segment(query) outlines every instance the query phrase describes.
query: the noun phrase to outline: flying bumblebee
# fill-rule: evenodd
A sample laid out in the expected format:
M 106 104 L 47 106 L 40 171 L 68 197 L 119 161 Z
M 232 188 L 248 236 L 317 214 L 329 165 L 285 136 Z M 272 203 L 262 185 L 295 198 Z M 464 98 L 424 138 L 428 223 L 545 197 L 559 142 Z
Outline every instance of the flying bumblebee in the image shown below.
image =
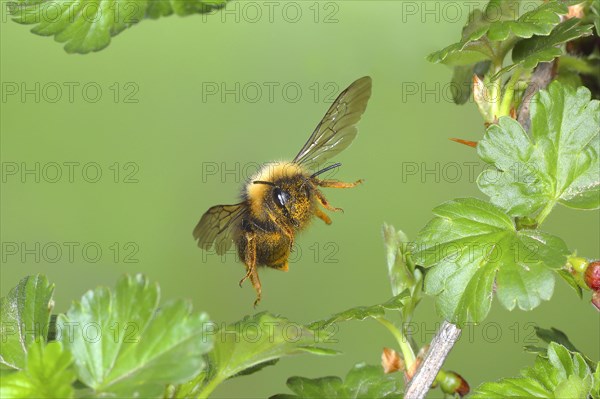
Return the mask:
M 246 273 L 239 283 L 240 287 L 245 280 L 249 279 L 256 291 L 255 307 L 260 300 L 262 290 L 257 270 L 257 266 L 266 266 L 283 271 L 288 271 L 288 259 L 296 234 L 307 227 L 314 215 L 330 225 L 332 220 L 320 207 L 332 211 L 341 211 L 328 202 L 319 187 L 350 188 L 360 184 L 362 180 L 350 183 L 317 178 L 322 173 L 342 165 L 337 163 L 311 173 L 315 168 L 350 145 L 358 131 L 356 125 L 364 112 L 371 94 L 371 78 L 367 76 L 356 80 L 338 96 L 303 147 L 291 162 L 281 162 L 266 164 L 245 184 L 241 193 L 242 201 L 234 205 L 216 205 L 206 211 L 193 231 L 193 236 L 199 247 L 208 250 L 214 246 L 217 254 L 224 254 L 235 242 L 240 259 L 245 263 Z

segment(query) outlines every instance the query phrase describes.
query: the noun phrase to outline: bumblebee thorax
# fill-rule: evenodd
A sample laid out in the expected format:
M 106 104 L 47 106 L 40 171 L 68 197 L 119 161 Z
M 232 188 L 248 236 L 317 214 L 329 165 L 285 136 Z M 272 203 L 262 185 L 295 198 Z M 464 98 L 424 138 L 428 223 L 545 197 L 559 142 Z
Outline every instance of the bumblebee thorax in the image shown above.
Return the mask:
M 283 180 L 285 180 L 296 177 L 305 176 L 306 174 L 305 170 L 299 165 L 291 162 L 281 161 L 266 164 L 259 169 L 257 173 L 253 175 L 247 183 L 244 189 L 244 196 L 252 200 L 255 199 L 263 198 L 266 192 L 272 188 L 268 185 L 264 184 L 254 184 L 255 181 L 261 181 L 274 183 Z

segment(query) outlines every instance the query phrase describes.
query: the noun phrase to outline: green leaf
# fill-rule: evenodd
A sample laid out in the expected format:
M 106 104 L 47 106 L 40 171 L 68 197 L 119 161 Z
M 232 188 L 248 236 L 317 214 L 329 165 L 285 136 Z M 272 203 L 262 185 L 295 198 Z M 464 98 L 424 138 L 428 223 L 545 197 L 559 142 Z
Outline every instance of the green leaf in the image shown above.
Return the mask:
M 490 1 L 485 11 L 475 10 L 469 17 L 469 22 L 464 27 L 461 41 L 448 46 L 441 50 L 428 55 L 428 61 L 435 63 L 443 63 L 454 66 L 472 64 L 479 61 L 490 60 L 496 58 L 503 59 L 507 51 L 511 48 L 518 38 L 530 38 L 535 35 L 548 35 L 560 21 L 560 15 L 568 13 L 568 8 L 563 2 L 553 1 L 545 3 L 515 19 L 515 13 L 518 8 L 518 1 Z
M 168 383 L 180 383 L 197 375 L 204 367 L 203 355 L 212 348 L 212 337 L 207 334 L 209 324 L 207 314 L 192 313 L 190 304 L 183 301 L 171 301 L 158 308 L 159 298 L 158 284 L 152 284 L 142 275 L 121 277 L 114 290 L 103 287 L 87 292 L 79 301 L 74 303 L 65 315 L 60 315 L 57 323 L 58 339 L 73 353 L 78 379 L 99 394 L 110 394 L 120 396 L 159 397 Z
M 475 399 L 512 398 L 534 397 L 541 398 L 579 398 L 586 399 L 591 391 L 594 383 L 594 378 L 590 369 L 580 354 L 571 352 L 563 346 L 553 342 L 549 346 L 546 353 L 538 355 L 534 366 L 521 371 L 522 377 L 501 379 L 497 382 L 484 383 L 477 388 L 471 397 Z
M 316 346 L 321 342 L 319 337 L 303 325 L 292 322 L 285 318 L 275 316 L 262 312 L 245 318 L 222 329 L 213 324 L 209 332 L 215 339 L 215 347 L 207 356 L 207 370 L 193 380 L 179 387 L 177 391 L 177 397 L 186 397 L 192 395 L 206 397 L 219 384 L 228 378 L 248 374 L 259 370 L 268 365 L 274 364 L 276 360 L 284 356 L 305 353 L 324 355 L 336 354 L 337 352 Z
M 572 352 L 580 352 L 568 338 L 564 332 L 553 327 L 549 329 L 545 329 L 540 327 L 535 326 L 534 328 L 537 337 L 541 339 L 548 344 L 554 342 L 563 346 L 567 349 Z
M 497 297 L 504 307 L 511 310 L 517 307 L 524 310 L 530 310 L 538 306 L 542 300 L 548 300 L 552 296 L 554 284 L 552 269 L 557 269 L 565 264 L 569 251 L 561 239 L 537 230 L 516 230 L 514 223 L 499 207 L 475 198 L 464 198 L 447 202 L 433 209 L 435 216 L 419 234 L 417 240 L 417 249 L 414 254 L 416 262 L 425 267 L 433 267 L 425 276 L 425 292 L 436 296 L 436 306 L 439 312 L 446 320 L 459 324 L 482 321 L 489 311 L 495 282 Z
M 28 344 L 26 365 L 23 370 L 10 373 L 2 376 L 2 382 L 0 386 L 0 397 L 7 399 L 12 398 L 47 398 L 52 399 L 73 397 L 73 390 L 72 385 L 76 378 L 71 366 L 72 362 L 71 354 L 63 349 L 62 343 L 54 342 L 46 344 L 40 339 Z
M 600 145 L 600 102 L 592 99 L 588 88 L 581 87 L 575 90 L 558 82 L 553 82 L 546 91 L 540 91 L 534 98 L 531 107 L 531 138 L 518 123 L 509 117 L 502 117 L 497 125 L 491 125 L 477 147 L 480 158 L 496 167 L 485 171 L 478 178 L 478 185 L 483 192 L 488 195 L 493 203 L 503 208 L 512 216 L 529 216 L 543 207 L 551 207 L 557 202 L 569 207 L 580 209 L 597 209 L 600 205 L 600 171 L 598 157 Z
M 548 36 L 537 36 L 519 41 L 514 47 L 512 53 L 512 57 L 514 64 L 505 68 L 505 72 L 517 66 L 521 66 L 527 69 L 533 69 L 541 62 L 550 62 L 555 58 L 563 54 L 563 50 L 557 47 L 565 43 L 583 36 L 587 36 L 591 34 L 592 25 L 581 25 L 579 20 L 575 19 L 570 19 L 558 24 Z
M 557 271 L 558 275 L 560 275 L 569 285 L 576 293 L 581 300 L 583 297 L 583 291 L 581 287 L 577 282 L 574 276 L 568 271 L 564 269 L 562 269 Z
M 50 315 L 54 305 L 52 298 L 54 286 L 50 284 L 45 276 L 39 275 L 25 277 L 9 292 L 7 296 L 0 299 L 0 330 L 1 334 L 0 357 L 0 368 L 20 369 L 24 368 L 28 345 L 39 338 L 46 339 Z
M 591 391 L 591 395 L 593 399 L 599 399 L 600 397 L 600 362 L 598 362 L 595 367 L 595 371 L 593 375 L 593 383 Z
M 537 337 L 547 344 L 554 342 L 563 346 L 570 351 L 575 353 L 579 353 L 586 362 L 591 370 L 595 369 L 595 365 L 593 361 L 587 356 L 577 349 L 564 332 L 553 327 L 549 329 L 545 329 L 540 327 L 535 326 L 535 332 Z M 540 348 L 545 352 L 547 348 Z M 533 349 L 530 347 L 526 347 L 526 349 Z M 535 348 L 535 353 L 539 348 Z
M 401 231 L 396 229 L 392 226 L 384 224 L 383 229 L 384 242 L 387 255 L 387 259 L 388 273 L 392 287 L 392 292 L 395 297 L 406 290 L 409 294 L 404 294 L 403 305 L 403 314 L 404 322 L 410 321 L 413 311 L 421 299 L 422 295 L 423 277 L 421 270 L 415 266 L 411 258 L 409 242 L 407 236 Z
M 308 328 L 312 330 L 321 330 L 333 325 L 338 322 L 354 320 L 363 320 L 369 318 L 380 318 L 384 316 L 386 310 L 399 310 L 403 308 L 403 301 L 408 295 L 408 291 L 404 291 L 384 303 L 370 306 L 360 306 L 352 308 L 342 312 L 337 313 L 326 319 L 313 322 L 308 325 Z
M 600 0 L 592 0 L 592 1 L 590 5 L 590 9 L 592 17 L 592 20 L 595 27 L 596 33 L 596 35 L 600 35 Z
M 456 66 L 453 70 L 453 74 L 450 87 L 453 100 L 456 104 L 461 105 L 465 103 L 469 100 L 473 87 L 473 75 L 477 75 L 481 77 L 487 74 L 491 64 L 490 61 L 483 61 L 475 64 Z
M 354 366 L 347 375 L 345 381 L 338 377 L 326 377 L 316 378 L 292 377 L 288 379 L 287 385 L 296 395 L 282 394 L 272 396 L 271 399 L 298 398 L 314 399 L 327 398 L 402 398 L 402 379 L 396 374 L 384 374 L 382 367 L 361 363 Z
M 463 65 L 454 67 L 451 82 L 451 90 L 452 98 L 455 104 L 461 105 L 467 102 L 470 97 L 473 75 L 474 64 L 469 65 Z
M 110 44 L 111 38 L 127 28 L 136 24 L 144 19 L 153 19 L 174 14 L 185 16 L 196 14 L 209 13 L 225 6 L 227 0 L 71 0 L 17 0 L 11 4 L 9 9 L 14 21 L 23 24 L 35 24 L 32 33 L 44 36 L 54 36 L 56 41 L 66 43 L 64 47 L 68 53 L 79 53 L 83 54 L 101 50 Z

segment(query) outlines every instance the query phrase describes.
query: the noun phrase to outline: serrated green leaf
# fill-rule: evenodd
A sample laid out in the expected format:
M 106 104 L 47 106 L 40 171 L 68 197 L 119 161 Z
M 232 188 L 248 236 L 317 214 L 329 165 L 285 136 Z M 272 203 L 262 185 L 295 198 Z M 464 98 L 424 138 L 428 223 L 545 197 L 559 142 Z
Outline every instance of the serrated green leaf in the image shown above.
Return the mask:
M 496 295 L 503 306 L 510 310 L 516 307 L 525 310 L 530 310 L 538 306 L 542 300 L 549 300 L 553 292 L 554 280 L 552 269 L 557 269 L 565 264 L 569 251 L 562 239 L 537 230 L 517 230 L 513 221 L 498 206 L 473 198 L 463 198 L 447 202 L 433 209 L 435 216 L 417 236 L 417 249 L 414 254 L 416 262 L 425 267 L 433 267 L 427 273 L 425 279 L 425 292 L 436 296 L 436 306 L 440 314 L 447 320 L 457 324 L 482 321 L 489 311 L 492 299 L 493 286 L 496 281 Z
M 288 379 L 287 384 L 288 388 L 293 391 L 296 395 L 282 394 L 272 396 L 271 399 L 299 398 L 304 399 L 339 398 L 402 398 L 402 382 L 398 375 L 390 374 L 384 374 L 382 366 L 374 366 L 361 363 L 354 366 L 347 375 L 345 381 L 338 377 L 331 376 L 318 378 L 292 377 Z
M 515 20 L 516 2 L 512 1 L 497 2 L 493 1 L 488 4 L 485 11 L 476 10 L 469 16 L 469 21 L 463 29 L 462 40 L 428 56 L 428 61 L 436 63 L 443 63 L 454 66 L 472 64 L 476 62 L 501 57 L 511 48 L 518 38 L 530 38 L 535 35 L 548 35 L 560 21 L 560 15 L 568 13 L 567 5 L 558 1 L 550 1 L 541 5 L 537 8 L 525 13 Z M 497 41 L 501 44 L 496 46 Z
M 503 379 L 497 382 L 484 383 L 477 388 L 471 397 L 475 399 L 514 398 L 532 397 L 539 398 L 577 398 L 586 399 L 592 390 L 594 379 L 591 371 L 579 353 L 572 353 L 563 346 L 553 342 L 549 345 L 546 353 L 538 355 L 534 366 L 521 371 L 522 377 Z
M 404 244 L 408 243 L 408 237 L 400 230 L 396 231 L 394 227 L 384 223 L 382 230 L 387 258 L 388 274 L 392 287 L 392 295 L 397 295 L 409 286 L 414 285 L 414 278 L 410 266 L 407 264 Z
M 73 361 L 70 353 L 65 351 L 61 343 L 53 342 L 46 344 L 40 339 L 28 344 L 27 358 L 25 368 L 7 375 L 2 375 L 0 387 L 0 395 L 3 399 L 16 398 L 28 399 L 33 398 L 46 398 L 50 399 L 61 398 L 73 398 L 73 389 L 72 385 L 76 378 L 75 374 L 71 367 Z
M 48 333 L 48 325 L 54 304 L 52 297 L 55 286 L 50 284 L 45 276 L 39 275 L 25 277 L 9 292 L 7 296 L 0 299 L 0 338 L 2 343 L 0 347 L 0 364 L 1 368 L 20 369 L 25 368 L 25 362 L 28 346 L 38 338 L 45 339 Z
M 408 292 L 406 290 L 384 303 L 370 306 L 359 306 L 337 313 L 326 319 L 313 322 L 308 325 L 308 328 L 312 330 L 320 330 L 339 322 L 354 320 L 363 320 L 369 318 L 379 318 L 384 316 L 386 310 L 399 310 L 403 308 L 403 299 L 408 296 Z
M 592 16 L 592 20 L 595 27 L 596 33 L 596 35 L 600 35 L 600 0 L 592 0 L 592 1 L 590 5 L 590 9 Z
M 600 362 L 598 362 L 595 366 L 595 371 L 593 375 L 593 382 L 591 391 L 591 395 L 593 399 L 599 399 L 600 397 Z
M 274 364 L 276 360 L 284 356 L 305 353 L 324 355 L 338 354 L 338 352 L 317 347 L 321 339 L 312 331 L 303 325 L 292 322 L 288 319 L 261 312 L 221 328 L 213 325 L 210 331 L 215 340 L 214 348 L 207 356 L 207 370 L 197 378 L 179 387 L 177 391 L 177 397 L 185 397 L 203 392 L 205 398 L 214 387 L 226 379 L 255 372 L 269 365 Z
M 98 394 L 132 397 L 159 397 L 167 384 L 183 382 L 197 375 L 204 367 L 203 355 L 212 348 L 212 337 L 206 333 L 210 325 L 206 314 L 191 313 L 191 304 L 183 301 L 171 301 L 158 308 L 159 298 L 159 286 L 151 283 L 142 275 L 121 277 L 114 290 L 102 287 L 86 293 L 80 301 L 74 303 L 66 314 L 59 316 L 57 323 L 58 339 L 72 352 L 79 380 L 91 388 Z
M 581 209 L 597 209 L 600 205 L 600 171 L 598 157 L 600 146 L 600 102 L 592 99 L 589 90 L 583 87 L 575 90 L 558 82 L 553 82 L 546 91 L 540 91 L 534 98 L 531 107 L 531 138 L 518 123 L 509 117 L 502 117 L 497 125 L 491 125 L 477 147 L 480 158 L 496 167 L 485 171 L 478 178 L 478 185 L 493 203 L 503 208 L 512 216 L 529 216 L 544 207 L 558 202 L 566 206 Z
M 572 352 L 580 352 L 568 338 L 564 332 L 553 327 L 549 329 L 545 329 L 537 326 L 534 327 L 537 338 L 538 337 L 548 344 L 554 342 L 563 346 L 568 350 Z
M 564 332 L 553 327 L 549 329 L 545 329 L 540 327 L 535 326 L 535 332 L 537 337 L 547 344 L 554 342 L 563 346 L 568 350 L 574 353 L 579 353 L 586 362 L 591 369 L 595 369 L 595 365 L 593 361 L 588 357 L 576 348 L 574 344 L 572 343 Z M 542 348 L 543 352 L 547 350 L 546 348 Z
M 587 36 L 591 34 L 592 25 L 582 25 L 578 19 L 568 19 L 555 27 L 549 35 L 545 36 L 537 36 L 522 40 L 516 43 L 512 52 L 512 57 L 514 64 L 504 70 L 509 70 L 518 65 L 528 69 L 533 69 L 541 62 L 549 62 L 564 53 L 559 46 L 565 43 L 583 36 Z
M 68 53 L 79 53 L 83 54 L 93 51 L 99 51 L 109 45 L 111 37 L 136 24 L 144 19 L 153 19 L 174 14 L 181 16 L 195 14 L 208 13 L 225 6 L 227 0 L 74 0 L 50 0 L 46 1 L 38 0 L 18 0 L 10 5 L 9 9 L 14 21 L 23 24 L 35 24 L 32 33 L 44 36 L 54 36 L 56 41 L 66 43 L 64 47 Z
M 383 229 L 384 242 L 387 256 L 388 275 L 392 286 L 392 294 L 396 296 L 405 291 L 409 293 L 403 300 L 403 322 L 408 322 L 412 317 L 412 313 L 422 297 L 423 274 L 414 264 L 409 250 L 411 250 L 407 236 L 401 231 L 396 229 L 392 226 L 384 224 Z

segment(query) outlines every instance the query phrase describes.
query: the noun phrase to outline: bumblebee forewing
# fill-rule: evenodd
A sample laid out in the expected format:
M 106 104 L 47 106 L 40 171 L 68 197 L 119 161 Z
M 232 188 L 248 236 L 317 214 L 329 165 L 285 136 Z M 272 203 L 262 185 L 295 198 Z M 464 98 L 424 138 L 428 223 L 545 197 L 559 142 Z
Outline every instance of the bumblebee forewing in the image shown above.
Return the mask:
M 216 252 L 220 255 L 226 252 L 230 248 L 233 243 L 233 239 L 236 223 L 244 212 L 244 203 L 232 205 L 219 205 L 209 208 L 202 217 L 193 232 L 193 236 L 198 242 L 198 246 L 206 250 L 210 250 L 214 243 Z
M 327 160 L 348 147 L 356 136 L 358 131 L 356 124 L 360 119 L 365 110 L 371 94 L 371 78 L 367 76 L 355 81 L 338 96 L 301 150 L 292 162 L 303 164 L 313 170 L 317 165 L 322 166 Z

